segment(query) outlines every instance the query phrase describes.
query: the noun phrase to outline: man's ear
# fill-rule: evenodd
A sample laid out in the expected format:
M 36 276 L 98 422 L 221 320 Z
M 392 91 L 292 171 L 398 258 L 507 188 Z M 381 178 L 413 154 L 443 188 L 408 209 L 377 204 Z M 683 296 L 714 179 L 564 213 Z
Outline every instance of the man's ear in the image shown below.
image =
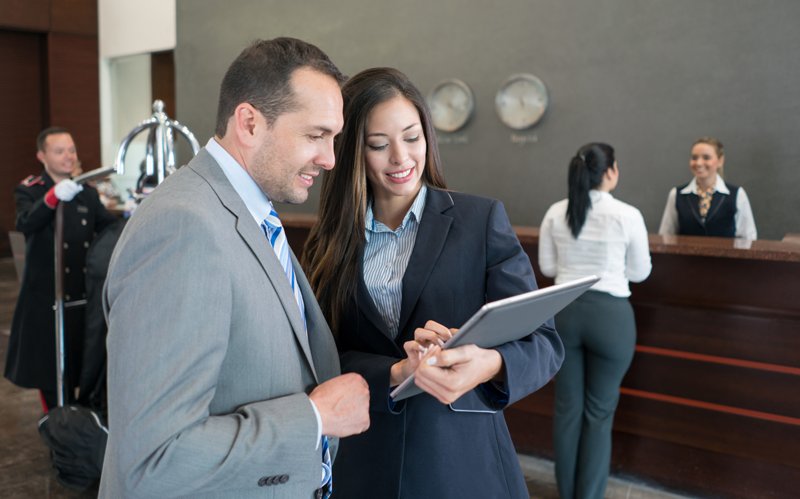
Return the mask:
M 36 156 L 37 160 L 43 164 L 45 164 L 45 156 L 43 152 L 38 150 L 37 149 Z
M 256 139 L 256 130 L 260 114 L 250 103 L 240 103 L 235 109 L 234 113 L 231 119 L 236 134 L 242 144 L 249 146 L 254 146 Z

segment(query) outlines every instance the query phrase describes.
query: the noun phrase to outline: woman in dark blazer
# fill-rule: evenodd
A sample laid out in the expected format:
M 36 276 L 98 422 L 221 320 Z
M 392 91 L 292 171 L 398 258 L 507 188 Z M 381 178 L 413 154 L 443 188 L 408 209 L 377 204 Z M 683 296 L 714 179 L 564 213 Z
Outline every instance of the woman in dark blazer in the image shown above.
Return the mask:
M 377 67 L 354 76 L 343 88 L 345 125 L 337 144 L 336 166 L 323 181 L 318 223 L 312 230 L 303 256 L 309 278 L 336 336 L 344 370 L 361 373 L 370 384 L 370 428 L 365 434 L 342 440 L 334 465 L 334 497 L 427 498 L 529 498 L 525 483 L 501 410 L 546 384 L 558 369 L 564 356 L 562 345 L 550 321 L 525 338 L 488 350 L 469 345 L 443 351 L 433 345 L 445 339 L 486 302 L 537 289 L 532 268 L 499 201 L 447 191 L 440 171 L 437 144 L 424 98 L 400 71 Z M 396 403 L 388 397 L 391 389 L 413 372 L 424 393 Z

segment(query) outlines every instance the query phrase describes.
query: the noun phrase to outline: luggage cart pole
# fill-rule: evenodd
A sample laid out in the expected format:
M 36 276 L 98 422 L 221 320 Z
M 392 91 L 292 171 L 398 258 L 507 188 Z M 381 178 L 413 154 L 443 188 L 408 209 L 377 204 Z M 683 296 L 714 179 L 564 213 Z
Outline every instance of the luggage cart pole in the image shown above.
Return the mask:
M 55 295 L 54 313 L 55 317 L 56 370 L 56 378 L 57 400 L 58 407 L 62 407 L 66 404 L 65 369 L 66 356 L 65 352 L 64 297 L 64 273 L 63 250 L 64 228 L 64 203 L 59 201 L 56 208 L 55 219 L 54 251 Z M 116 172 L 116 167 L 106 167 L 90 171 L 72 179 L 78 184 L 83 184 L 88 181 L 100 178 Z
M 55 303 L 54 307 L 55 319 L 56 365 L 56 375 L 57 401 L 58 407 L 63 407 L 65 403 L 65 385 L 64 381 L 65 365 L 64 334 L 64 309 L 63 286 L 63 235 L 64 229 L 63 216 L 63 203 L 59 202 L 56 209 L 55 220 L 54 254 L 55 290 Z

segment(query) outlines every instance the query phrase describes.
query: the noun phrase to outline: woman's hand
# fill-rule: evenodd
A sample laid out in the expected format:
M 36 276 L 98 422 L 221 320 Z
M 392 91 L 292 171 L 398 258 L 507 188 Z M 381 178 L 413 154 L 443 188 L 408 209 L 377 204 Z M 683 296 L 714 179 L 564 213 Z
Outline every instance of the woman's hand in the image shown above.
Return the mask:
M 392 367 L 390 373 L 390 386 L 396 386 L 416 371 L 420 361 L 428 350 L 435 346 L 441 346 L 457 332 L 457 329 L 450 329 L 434 321 L 428 320 L 424 327 L 415 329 L 415 339 L 404 343 L 403 347 L 406 353 L 407 358 L 395 363 Z
M 427 352 L 415 372 L 415 382 L 417 386 L 431 395 L 444 404 L 450 404 L 466 393 L 480 384 L 496 378 L 502 373 L 503 365 L 502 357 L 496 350 L 480 348 L 474 345 L 464 345 L 460 347 L 444 350 L 439 347 L 434 347 Z
M 449 328 L 432 320 L 428 320 L 423 328 L 417 328 L 415 331 L 415 341 L 424 347 L 429 348 L 435 346 L 443 346 L 445 342 L 449 340 L 459 329 Z

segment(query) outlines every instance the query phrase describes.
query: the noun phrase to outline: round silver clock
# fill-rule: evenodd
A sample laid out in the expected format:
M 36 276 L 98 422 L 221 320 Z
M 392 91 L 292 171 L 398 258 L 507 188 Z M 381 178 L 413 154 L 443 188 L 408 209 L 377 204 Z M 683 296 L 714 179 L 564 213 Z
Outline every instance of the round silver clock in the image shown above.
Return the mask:
M 431 118 L 434 126 L 437 130 L 445 132 L 454 132 L 464 127 L 474 112 L 475 105 L 473 92 L 467 84 L 458 79 L 448 79 L 437 84 L 428 96 L 428 102 L 431 112 Z
M 547 90 L 543 82 L 537 77 L 531 74 L 519 73 L 511 76 L 502 84 L 496 95 L 495 106 L 499 119 L 507 126 L 515 130 L 520 130 L 528 128 L 539 122 L 546 111 L 549 101 Z

